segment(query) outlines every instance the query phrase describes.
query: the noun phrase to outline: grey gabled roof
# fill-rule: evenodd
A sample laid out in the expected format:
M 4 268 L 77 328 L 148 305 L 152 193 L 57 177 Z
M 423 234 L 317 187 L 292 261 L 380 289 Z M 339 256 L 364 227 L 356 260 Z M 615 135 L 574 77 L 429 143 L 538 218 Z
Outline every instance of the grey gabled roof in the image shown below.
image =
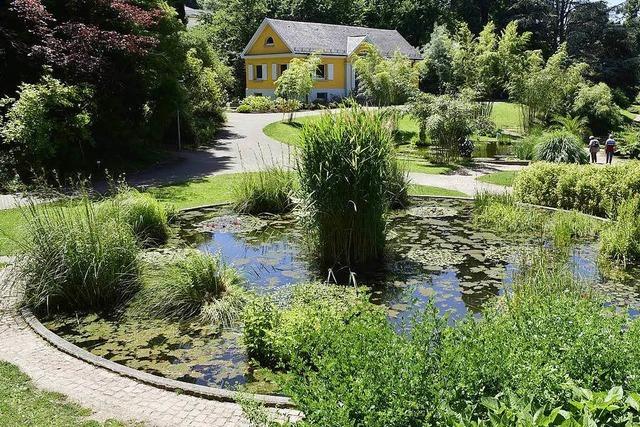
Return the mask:
M 353 43 L 359 38 L 373 44 L 383 56 L 391 56 L 397 51 L 412 59 L 421 59 L 419 52 L 408 43 L 396 30 L 378 29 L 339 25 L 272 19 L 267 18 L 263 23 L 269 25 L 278 34 L 294 53 L 309 53 L 320 51 L 325 54 L 348 55 L 354 48 Z

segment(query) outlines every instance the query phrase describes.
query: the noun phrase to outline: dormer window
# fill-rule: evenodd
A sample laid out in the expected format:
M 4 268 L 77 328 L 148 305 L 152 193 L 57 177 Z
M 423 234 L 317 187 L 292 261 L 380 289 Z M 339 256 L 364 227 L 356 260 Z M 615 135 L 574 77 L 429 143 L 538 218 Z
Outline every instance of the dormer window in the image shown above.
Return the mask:
M 268 37 L 266 40 L 265 45 L 268 46 L 272 46 L 274 45 L 274 41 L 273 37 Z

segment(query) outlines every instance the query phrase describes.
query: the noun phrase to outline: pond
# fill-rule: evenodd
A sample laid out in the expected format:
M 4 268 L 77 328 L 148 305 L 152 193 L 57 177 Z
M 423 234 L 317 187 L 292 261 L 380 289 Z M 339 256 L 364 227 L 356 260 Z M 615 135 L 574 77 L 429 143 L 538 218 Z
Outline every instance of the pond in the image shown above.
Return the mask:
M 503 290 L 512 280 L 523 255 L 542 249 L 553 250 L 541 237 L 520 238 L 500 236 L 474 226 L 472 219 L 473 202 L 464 200 L 442 199 L 417 200 L 408 210 L 394 213 L 389 217 L 388 250 L 385 262 L 355 273 L 356 283 L 372 288 L 372 301 L 387 307 L 390 321 L 399 325 L 432 301 L 441 312 L 449 312 L 452 320 L 470 313 L 477 315 L 484 305 Z M 275 391 L 270 383 L 262 381 L 250 372 L 241 340 L 241 330 L 237 326 L 220 330 L 194 322 L 138 321 L 108 316 L 100 317 L 93 315 L 82 317 L 61 317 L 46 321 L 46 326 L 75 344 L 110 360 L 152 373 L 198 384 L 231 388 L 246 385 L 253 391 Z M 303 232 L 292 217 L 237 217 L 224 207 L 183 213 L 180 220 L 180 233 L 174 245 L 194 246 L 205 252 L 218 253 L 243 273 L 249 289 L 264 294 L 281 295 L 298 283 L 348 277 L 344 272 L 318 269 L 307 255 Z M 576 276 L 603 290 L 616 305 L 640 307 L 640 290 L 635 282 L 613 282 L 604 279 L 597 266 L 597 248 L 595 242 L 584 241 L 574 245 L 566 255 L 566 261 Z

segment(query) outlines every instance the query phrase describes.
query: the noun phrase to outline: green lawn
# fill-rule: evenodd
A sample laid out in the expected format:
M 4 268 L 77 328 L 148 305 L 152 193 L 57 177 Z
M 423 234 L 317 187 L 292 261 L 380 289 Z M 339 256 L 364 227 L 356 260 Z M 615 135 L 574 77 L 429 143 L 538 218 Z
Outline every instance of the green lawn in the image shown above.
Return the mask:
M 492 111 L 491 117 L 499 129 L 503 129 L 513 131 L 518 133 L 522 133 L 522 126 L 521 121 L 520 108 L 517 104 L 505 102 L 495 102 Z
M 231 201 L 233 197 L 233 188 L 240 181 L 242 174 L 224 174 L 211 177 L 194 180 L 182 183 L 150 188 L 147 191 L 163 203 L 169 204 L 181 209 Z M 8 255 L 15 254 L 19 248 L 18 242 L 24 238 L 24 226 L 25 218 L 21 209 L 10 209 L 8 210 L 0 210 L 0 255 Z M 463 193 L 435 187 L 421 186 L 412 186 L 409 191 L 413 195 L 465 196 Z
M 65 396 L 40 390 L 35 387 L 29 378 L 16 367 L 5 362 L 0 362 L 0 426 L 33 426 L 66 427 L 76 426 L 91 427 L 105 426 L 112 427 L 128 425 L 110 419 L 103 423 L 88 419 L 91 411 L 68 401 Z
M 478 177 L 477 180 L 487 183 L 492 184 L 504 186 L 512 186 L 518 171 L 501 171 Z
M 422 185 L 411 185 L 409 189 L 409 194 L 419 196 L 421 195 L 426 196 L 437 196 L 460 197 L 468 197 L 468 195 L 459 191 L 447 189 L 439 187 L 428 186 Z

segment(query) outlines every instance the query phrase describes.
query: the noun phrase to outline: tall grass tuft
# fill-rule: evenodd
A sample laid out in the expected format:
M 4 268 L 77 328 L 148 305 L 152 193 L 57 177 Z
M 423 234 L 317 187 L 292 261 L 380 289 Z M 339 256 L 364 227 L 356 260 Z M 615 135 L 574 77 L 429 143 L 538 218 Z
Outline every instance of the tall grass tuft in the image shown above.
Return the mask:
M 500 195 L 495 195 L 487 193 L 478 193 L 474 200 L 475 207 L 473 219 L 474 223 L 500 233 L 510 233 L 519 234 L 537 232 L 541 232 L 544 216 L 541 212 L 519 205 L 513 196 L 508 194 Z
M 137 259 L 139 248 L 129 226 L 117 218 L 104 217 L 97 214 L 94 205 L 86 195 L 79 200 L 40 205 L 33 203 L 27 209 L 26 239 L 23 243 L 23 254 L 19 262 L 19 279 L 24 286 L 24 303 L 35 310 L 42 312 L 103 310 L 113 307 L 130 297 L 138 288 L 139 265 Z
M 534 152 L 534 160 L 558 163 L 571 163 L 584 164 L 588 163 L 588 155 L 584 147 L 581 143 L 579 138 L 573 134 L 565 131 L 556 131 L 551 133 L 542 135 L 535 147 Z
M 405 167 L 397 162 L 392 162 L 390 166 L 388 178 L 386 185 L 386 189 L 389 202 L 389 206 L 393 209 L 402 209 L 406 207 L 410 204 L 409 195 L 409 191 L 410 183 L 407 171 L 406 171 Z
M 116 194 L 111 198 L 100 203 L 98 210 L 99 216 L 106 217 L 117 218 L 126 223 L 131 227 L 132 231 L 140 243 L 146 247 L 158 246 L 166 242 L 170 235 L 169 220 L 169 214 L 166 208 L 152 196 L 127 187 L 119 187 Z
M 302 128 L 300 150 L 297 169 L 299 174 L 305 222 L 314 241 L 319 257 L 324 264 L 354 265 L 369 262 L 382 257 L 385 245 L 385 214 L 389 205 L 387 184 L 392 173 L 394 140 L 386 118 L 376 112 L 354 106 L 334 114 L 326 114 Z
M 274 214 L 290 212 L 294 207 L 293 197 L 297 186 L 294 174 L 290 171 L 282 167 L 274 166 L 259 172 L 244 174 L 239 182 L 233 189 L 235 202 L 233 207 L 237 212 L 255 215 L 262 213 L 270 213 Z
M 153 317 L 182 320 L 200 315 L 207 322 L 228 325 L 239 316 L 244 302 L 244 294 L 241 289 L 242 279 L 237 270 L 225 265 L 219 256 L 213 256 L 193 250 L 180 254 L 172 259 L 161 258 L 145 267 L 143 277 L 143 287 L 129 306 L 132 313 Z
M 640 259 L 640 196 L 636 196 L 621 203 L 618 208 L 616 221 L 612 223 L 602 231 L 601 238 L 600 255 L 605 258 L 613 259 L 625 266 L 631 261 Z

